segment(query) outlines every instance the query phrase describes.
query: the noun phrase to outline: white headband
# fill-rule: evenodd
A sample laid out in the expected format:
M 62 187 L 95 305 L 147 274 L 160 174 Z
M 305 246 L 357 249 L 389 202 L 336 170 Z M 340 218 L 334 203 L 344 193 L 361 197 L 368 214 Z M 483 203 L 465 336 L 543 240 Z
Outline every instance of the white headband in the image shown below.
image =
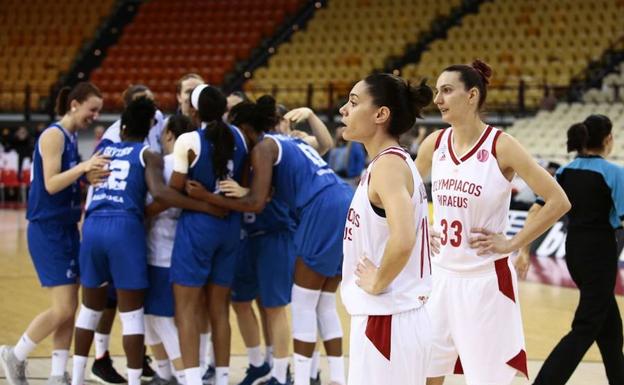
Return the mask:
M 205 88 L 209 86 L 208 84 L 202 84 L 197 86 L 193 89 L 193 90 L 191 94 L 191 105 L 194 109 L 198 110 L 198 103 L 199 97 L 201 93 Z

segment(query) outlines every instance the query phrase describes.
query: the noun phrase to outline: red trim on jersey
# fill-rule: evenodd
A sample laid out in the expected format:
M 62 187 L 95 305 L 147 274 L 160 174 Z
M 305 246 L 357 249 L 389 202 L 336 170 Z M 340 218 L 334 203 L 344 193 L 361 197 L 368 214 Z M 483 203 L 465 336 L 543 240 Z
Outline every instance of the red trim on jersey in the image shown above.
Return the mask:
M 400 153 L 402 157 L 406 158 L 406 151 L 402 148 L 398 146 L 392 146 L 385 149 L 372 159 L 371 162 L 372 163 L 378 159 L 381 156 L 387 153 L 394 153 L 398 155 L 397 153 Z
M 427 253 L 428 263 L 429 267 L 430 275 L 432 275 L 431 258 L 431 253 L 430 249 L 429 238 L 428 224 L 429 223 L 425 222 L 425 230 L 427 242 L 426 243 L 427 249 Z
M 371 342 L 384 357 L 388 360 L 390 360 L 391 348 L 391 333 L 392 315 L 384 315 L 372 316 L 368 316 L 365 334 Z
M 498 287 L 500 292 L 515 302 L 515 297 L 512 278 L 511 271 L 508 264 L 508 257 L 504 257 L 506 258 L 499 259 L 495 261 L 495 268 L 498 281 Z
M 505 363 L 507 364 L 513 368 L 521 372 L 525 375 L 527 379 L 529 378 L 528 373 L 526 352 L 524 350 L 520 350 L 518 354 L 508 361 Z
M 479 140 L 472 149 L 461 158 L 462 163 L 463 162 L 467 160 L 469 158 L 480 148 L 487 138 L 491 132 L 492 131 L 492 127 L 488 125 L 485 131 Z
M 491 152 L 495 159 L 497 157 L 496 148 L 497 141 L 502 132 L 501 130 L 497 130 L 493 140 Z
M 424 217 L 421 222 L 421 253 L 420 258 L 421 256 L 420 263 L 420 278 L 423 278 L 424 272 L 424 261 L 425 241 L 425 236 L 426 236 L 425 232 L 425 228 L 426 224 L 425 225 L 426 220 Z M 427 240 L 427 245 L 428 243 L 428 238 Z
M 445 133 L 446 129 L 447 128 L 443 129 L 442 129 L 440 133 L 436 139 L 434 150 L 434 151 L 438 149 L 440 143 L 444 133 Z
M 463 368 L 461 362 L 459 355 L 456 361 L 453 372 L 453 374 L 464 374 Z
M 452 131 L 448 133 L 447 139 L 447 143 L 448 151 L 450 155 L 453 162 L 457 165 L 461 164 L 460 163 L 460 162 L 455 155 L 452 144 Z

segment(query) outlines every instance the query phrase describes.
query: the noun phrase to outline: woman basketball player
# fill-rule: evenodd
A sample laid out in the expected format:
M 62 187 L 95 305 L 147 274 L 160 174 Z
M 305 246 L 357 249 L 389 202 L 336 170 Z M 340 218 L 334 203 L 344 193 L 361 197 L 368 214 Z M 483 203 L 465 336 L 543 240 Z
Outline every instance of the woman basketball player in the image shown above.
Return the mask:
M 433 287 L 428 307 L 433 326 L 433 345 L 428 384 L 442 384 L 445 375 L 464 372 L 467 384 L 509 384 L 518 371 L 527 375 L 526 358 L 515 271 L 508 256 L 544 232 L 569 209 L 570 205 L 563 191 L 547 173 L 514 138 L 484 123 L 479 114 L 485 101 L 491 68 L 477 59 L 472 65 L 454 65 L 445 69 L 437 79 L 437 94 L 434 100 L 449 128 L 432 133 L 422 144 L 416 163 L 422 176 L 431 174 L 435 232 L 432 232 L 433 270 Z M 539 195 L 545 198 L 545 205 L 534 221 L 509 240 L 503 234 L 507 223 L 511 189 L 510 179 L 517 173 Z
M 431 273 L 428 237 L 428 202 L 424 185 L 408 152 L 399 146 L 399 136 L 412 127 L 422 108 L 431 103 L 433 96 L 432 90 L 424 84 L 414 87 L 399 77 L 388 74 L 374 74 L 357 83 L 350 92 L 348 101 L 340 110 L 346 127 L 343 133 L 345 140 L 362 142 L 373 159 L 358 186 L 350 207 L 344 231 L 343 244 L 344 256 L 341 292 L 343 302 L 351 317 L 350 354 L 348 385 L 393 383 L 425 385 L 431 346 L 430 336 L 431 326 L 424 305 L 431 289 Z
M 577 151 L 578 157 L 557 171 L 556 179 L 566 193 L 572 203 L 567 230 L 565 259 L 571 276 L 580 291 L 580 299 L 572 324 L 572 329 L 556 346 L 545 361 L 533 385 L 562 385 L 566 383 L 594 341 L 599 347 L 609 384 L 624 384 L 624 366 L 622 321 L 614 293 L 614 289 L 618 268 L 618 257 L 615 229 L 622 226 L 624 218 L 624 172 L 620 166 L 604 160 L 613 150 L 612 122 L 605 115 L 591 115 L 582 123 L 576 124 L 569 128 L 567 146 L 569 152 Z M 527 224 L 533 221 L 534 211 L 527 219 Z M 542 203 L 538 198 L 538 205 Z
M 224 218 L 183 210 L 178 220 L 172 256 L 171 272 L 175 301 L 175 317 L 179 333 L 181 351 L 187 385 L 202 385 L 202 375 L 199 363 L 199 318 L 196 314 L 204 309 L 204 294 L 207 298 L 214 341 L 216 368 L 216 385 L 228 384 L 229 372 L 230 345 L 229 302 L 230 288 L 234 275 L 236 255 L 240 238 L 240 213 L 231 213 Z M 247 153 L 246 145 L 242 135 L 238 129 L 223 122 L 222 117 L 226 110 L 226 98 L 217 88 L 206 85 L 199 85 L 191 92 L 191 105 L 203 124 L 203 128 L 179 136 L 174 147 L 174 167 L 169 186 L 183 191 L 187 178 L 193 179 L 211 191 L 219 191 L 219 180 L 233 178 L 240 181 Z
M 295 265 L 294 285 L 292 291 L 293 328 L 295 359 L 295 385 L 309 384 L 311 359 L 316 341 L 318 324 L 330 361 L 330 376 L 333 382 L 344 384 L 344 367 L 342 355 L 342 331 L 335 305 L 335 293 L 340 280 L 342 256 L 342 232 L 352 194 L 351 188 L 339 179 L 310 145 L 299 139 L 278 135 L 267 134 L 261 127 L 251 125 L 243 131 L 251 149 L 251 163 L 254 173 L 249 194 L 236 200 L 206 192 L 199 183 L 192 181 L 186 184 L 190 195 L 229 209 L 245 212 L 261 212 L 266 205 L 273 184 L 275 198 L 285 203 L 296 215 L 299 223 L 295 231 L 294 240 L 297 258 Z M 270 104 L 275 112 L 275 101 L 269 96 L 262 96 L 257 104 Z
M 86 173 L 95 170 L 101 170 L 109 161 L 97 152 L 88 160 L 78 164 L 77 131 L 86 128 L 97 118 L 103 102 L 99 91 L 92 83 L 80 82 L 73 89 L 63 88 L 58 95 L 56 111 L 63 118 L 49 127 L 41 135 L 36 146 L 33 159 L 32 182 L 29 194 L 27 212 L 28 224 L 28 247 L 41 284 L 49 290 L 52 302 L 51 307 L 39 315 L 31 322 L 26 331 L 14 347 L 4 346 L 0 349 L 0 360 L 10 385 L 27 385 L 25 374 L 25 361 L 28 355 L 44 338 L 53 333 L 52 369 L 48 384 L 69 384 L 65 369 L 72 337 L 74 315 L 77 308 L 79 235 L 77 224 L 81 215 L 80 188 L 78 179 Z

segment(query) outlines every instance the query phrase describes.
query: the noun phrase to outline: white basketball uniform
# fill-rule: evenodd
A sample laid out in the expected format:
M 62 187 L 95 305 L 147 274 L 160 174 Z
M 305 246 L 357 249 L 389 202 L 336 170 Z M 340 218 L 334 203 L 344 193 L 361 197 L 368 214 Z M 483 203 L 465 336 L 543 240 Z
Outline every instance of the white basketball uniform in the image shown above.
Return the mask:
M 431 341 L 430 336 L 431 323 L 424 305 L 431 290 L 431 266 L 428 239 L 428 205 L 426 192 L 420 176 L 408 153 L 398 147 L 390 147 L 382 152 L 370 163 L 357 188 L 349 210 L 344 232 L 343 247 L 344 255 L 341 292 L 343 303 L 351 316 L 350 355 L 348 385 L 379 384 L 386 383 L 416 385 L 424 385 L 426 380 L 426 369 L 429 362 Z M 376 161 L 381 156 L 401 156 L 410 167 L 414 185 L 411 202 L 413 206 L 417 240 L 406 265 L 384 292 L 378 295 L 369 295 L 356 284 L 355 270 L 360 258 L 365 256 L 379 267 L 389 236 L 389 227 L 382 209 L 378 209 L 379 214 L 375 212 L 368 196 L 370 177 Z
M 147 234 L 148 261 L 148 265 L 164 268 L 170 268 L 172 252 L 178 218 L 182 209 L 172 207 L 158 214 L 150 221 Z M 147 345 L 154 345 L 162 343 L 168 356 L 173 361 L 181 356 L 177 329 L 173 318 L 145 314 L 145 340 Z M 173 172 L 174 156 L 170 154 L 163 157 L 163 176 L 167 185 Z M 168 278 L 166 281 L 154 282 L 149 282 L 152 284 L 169 285 Z M 151 202 L 152 198 L 148 195 L 147 202 Z
M 500 385 L 510 384 L 518 371 L 527 375 L 526 357 L 515 270 L 507 255 L 493 254 L 481 256 L 469 244 L 469 238 L 478 236 L 470 231 L 474 228 L 484 228 L 496 233 L 504 233 L 507 223 L 512 184 L 504 177 L 497 162 L 495 145 L 501 131 L 488 126 L 472 149 L 460 156 L 453 151 L 453 128 L 447 128 L 440 133 L 437 139 L 432 161 L 432 193 L 434 212 L 434 227 L 441 235 L 441 252 L 433 257 L 433 289 L 427 307 L 432 319 L 434 340 L 428 377 L 435 377 L 456 373 L 464 373 L 467 385 L 495 384 Z

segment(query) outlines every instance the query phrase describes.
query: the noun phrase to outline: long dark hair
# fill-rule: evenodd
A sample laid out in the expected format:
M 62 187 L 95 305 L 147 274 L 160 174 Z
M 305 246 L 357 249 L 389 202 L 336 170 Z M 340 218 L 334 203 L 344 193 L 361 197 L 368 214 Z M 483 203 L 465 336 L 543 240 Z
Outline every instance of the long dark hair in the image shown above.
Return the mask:
M 89 82 L 80 82 L 72 88 L 68 87 L 64 87 L 60 90 L 56 100 L 55 112 L 60 116 L 65 115 L 69 110 L 71 101 L 75 100 L 80 103 L 82 103 L 88 99 L 91 95 L 101 98 L 103 97 L 99 89 L 93 84 Z
M 197 101 L 197 110 L 201 121 L 207 124 L 204 131 L 207 139 L 213 144 L 213 152 L 212 159 L 215 175 L 219 178 L 223 179 L 227 177 L 229 172 L 227 166 L 229 161 L 233 157 L 235 142 L 233 134 L 228 125 L 221 118 L 226 111 L 227 101 L 225 96 L 217 87 L 202 85 L 202 89 Z
M 239 126 L 245 124 L 251 126 L 256 133 L 260 133 L 273 130 L 279 121 L 275 99 L 271 96 L 267 95 L 263 95 L 255 103 L 250 101 L 242 102 L 233 107 L 230 112 L 232 124 Z
M 567 132 L 567 151 L 571 152 L 575 151 L 581 153 L 586 150 L 590 149 L 597 150 L 602 150 L 604 147 L 604 139 L 612 132 L 612 123 L 610 119 L 603 115 L 594 114 L 587 117 L 584 122 L 575 124 L 570 127 Z
M 390 125 L 387 132 L 394 137 L 398 137 L 413 127 L 417 117 L 421 117 L 421 110 L 433 101 L 433 91 L 426 85 L 424 81 L 417 85 L 412 85 L 400 77 L 391 74 L 383 73 L 376 73 L 365 78 L 364 81 L 367 86 L 367 91 L 371 96 L 373 100 L 373 104 L 379 107 L 386 106 L 390 111 Z

